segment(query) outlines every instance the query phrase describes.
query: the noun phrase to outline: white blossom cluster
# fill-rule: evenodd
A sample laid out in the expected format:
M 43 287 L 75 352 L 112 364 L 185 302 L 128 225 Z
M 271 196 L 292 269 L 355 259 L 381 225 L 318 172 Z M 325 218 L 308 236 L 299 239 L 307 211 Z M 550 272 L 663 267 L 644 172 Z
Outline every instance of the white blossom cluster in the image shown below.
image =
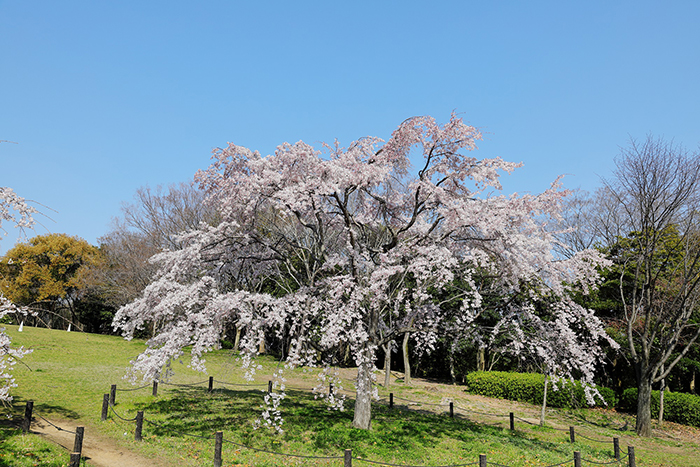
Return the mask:
M 34 223 L 32 216 L 37 211 L 9 187 L 0 187 L 0 231 L 4 232 L 3 227 L 3 222 L 9 222 L 21 229 L 33 227 Z M 11 372 L 17 360 L 32 351 L 27 349 L 12 347 L 11 341 L 4 328 L 0 328 L 0 401 L 5 402 L 11 401 L 10 389 L 17 386 Z M 26 314 L 26 310 L 15 306 L 0 292 L 0 320 L 11 314 Z

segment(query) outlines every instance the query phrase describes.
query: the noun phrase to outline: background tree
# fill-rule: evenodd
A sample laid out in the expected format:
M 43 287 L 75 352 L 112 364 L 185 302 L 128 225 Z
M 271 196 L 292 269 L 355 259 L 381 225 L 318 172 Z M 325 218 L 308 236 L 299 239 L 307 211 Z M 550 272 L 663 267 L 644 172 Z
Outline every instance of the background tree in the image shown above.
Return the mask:
M 215 226 L 203 226 L 175 239 L 183 248 L 160 253 L 154 259 L 160 267 L 155 280 L 146 288 L 142 297 L 118 311 L 114 323 L 128 338 L 149 322 L 161 322 L 159 334 L 149 341 L 148 348 L 134 363 L 134 371 L 143 373 L 145 380 L 164 377 L 172 360 L 181 357 L 185 346 L 191 345 L 192 366 L 203 369 L 202 353 L 213 347 L 231 321 L 247 329 L 240 346 L 250 375 L 261 336 L 270 329 L 289 343 L 286 365 L 323 366 L 319 378 L 327 383 L 340 348 L 348 345 L 358 370 L 353 426 L 368 430 L 371 420 L 372 381 L 377 348 L 404 334 L 411 321 L 417 347 L 431 350 L 439 336 L 442 313 L 432 293 L 453 284 L 456 276 L 463 281 L 455 317 L 467 331 L 482 311 L 483 301 L 479 279 L 486 271 L 490 284 L 503 298 L 494 308 L 513 333 L 513 352 L 524 347 L 528 329 L 518 323 L 530 322 L 533 308 L 532 286 L 546 291 L 557 325 L 573 334 L 582 327 L 602 339 L 600 322 L 567 298 L 572 287 L 586 291 L 597 284 L 596 268 L 603 259 L 590 249 L 568 258 L 554 257 L 554 234 L 547 229 L 545 219 L 557 216 L 566 193 L 557 182 L 542 195 L 496 196 L 501 171 L 509 172 L 521 165 L 497 159 L 479 159 L 469 156 L 481 134 L 455 116 L 443 126 L 428 117 L 411 118 L 402 123 L 386 143 L 376 138 L 362 138 L 346 148 L 326 144 L 321 152 L 301 142 L 281 145 L 274 154 L 266 157 L 235 144 L 215 152 L 212 167 L 196 176 L 223 220 Z M 570 377 L 598 354 L 593 349 L 578 346 L 571 351 L 573 367 L 555 367 Z M 273 395 L 262 419 L 275 426 L 280 419 L 277 410 L 283 393 Z M 415 172 L 410 171 L 410 155 L 421 159 Z
M 7 252 L 0 262 L 0 288 L 8 299 L 19 305 L 30 307 L 36 312 L 36 318 L 49 327 L 67 327 L 69 323 L 82 328 L 80 310 L 76 306 L 89 286 L 87 273 L 88 267 L 98 264 L 101 259 L 98 249 L 79 238 L 61 234 L 49 234 L 34 237 L 25 243 L 20 243 Z
M 102 306 L 119 308 L 136 299 L 153 279 L 156 267 L 149 262 L 149 258 L 164 250 L 181 248 L 177 236 L 184 232 L 198 228 L 201 223 L 212 224 L 218 223 L 216 210 L 204 202 L 205 194 L 191 183 L 171 184 L 166 188 L 160 186 L 155 189 L 143 186 L 137 190 L 131 203 L 123 203 L 121 216 L 113 221 L 112 230 L 98 240 L 104 260 L 99 266 L 91 268 L 92 281 L 100 286 L 94 292 L 105 302 Z M 147 335 L 154 333 L 156 323 L 152 323 Z
M 616 160 L 616 169 L 612 178 L 604 182 L 603 195 L 607 201 L 600 213 L 601 239 L 617 238 L 614 242 L 606 243 L 618 271 L 617 284 L 627 353 L 635 369 L 638 392 L 636 432 L 647 437 L 651 432 L 650 398 L 652 385 L 666 378 L 696 342 L 700 333 L 698 318 L 700 267 L 700 236 L 697 228 L 700 181 L 700 159 L 697 153 L 691 153 L 681 147 L 650 136 L 642 144 L 632 141 Z

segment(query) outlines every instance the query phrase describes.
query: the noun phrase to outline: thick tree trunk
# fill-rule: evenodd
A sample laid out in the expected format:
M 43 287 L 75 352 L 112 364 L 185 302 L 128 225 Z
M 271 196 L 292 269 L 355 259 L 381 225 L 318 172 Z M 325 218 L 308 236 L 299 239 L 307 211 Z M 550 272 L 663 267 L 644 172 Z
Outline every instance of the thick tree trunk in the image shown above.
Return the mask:
M 456 384 L 456 375 L 454 361 L 454 352 L 450 350 L 449 355 L 449 367 L 451 379 L 452 384 Z
M 366 350 L 358 367 L 358 373 L 356 387 L 356 399 L 354 413 L 353 426 L 357 428 L 369 430 L 371 427 L 371 391 L 372 371 L 374 366 L 373 361 L 373 355 L 369 355 L 369 351 Z
M 236 326 L 236 332 L 234 344 L 233 349 L 235 351 L 239 350 L 240 341 L 241 337 L 241 328 L 240 326 Z
M 545 416 L 547 399 L 548 383 L 548 376 L 549 375 L 545 374 L 544 383 L 543 401 L 542 403 L 540 419 L 540 426 L 544 426 L 545 422 Z
M 696 373 L 695 369 L 693 369 L 690 384 L 689 390 L 690 388 L 690 393 L 695 394 L 696 394 Z
M 638 385 L 638 394 L 637 413 L 635 430 L 638 435 L 647 437 L 651 435 L 651 412 L 650 408 L 651 402 L 651 383 L 645 378 L 641 378 Z
M 410 333 L 405 331 L 402 346 L 404 366 L 404 383 L 408 385 L 412 385 L 411 376 L 411 371 L 409 358 L 408 347 L 408 342 Z
M 480 371 L 485 371 L 486 365 L 485 347 L 481 346 L 480 346 L 477 353 L 477 370 Z
M 392 346 L 390 341 L 384 347 L 385 352 L 384 367 L 385 375 L 384 384 L 384 388 L 389 387 L 390 383 L 391 365 L 391 350 Z

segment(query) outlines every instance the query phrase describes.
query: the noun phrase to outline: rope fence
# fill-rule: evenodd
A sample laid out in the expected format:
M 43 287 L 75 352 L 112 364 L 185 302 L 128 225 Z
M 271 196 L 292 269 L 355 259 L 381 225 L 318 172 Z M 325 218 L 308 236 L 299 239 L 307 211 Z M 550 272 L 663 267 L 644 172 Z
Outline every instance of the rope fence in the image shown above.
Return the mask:
M 222 467 L 222 447 L 224 443 L 230 444 L 239 448 L 281 457 L 330 461 L 342 459 L 344 467 L 352 467 L 354 461 L 356 465 L 364 464 L 395 467 L 455 467 L 478 466 L 513 467 L 507 465 L 490 462 L 485 454 L 480 454 L 478 461 L 469 463 L 432 466 L 401 464 L 395 464 L 353 456 L 350 449 L 344 450 L 343 456 L 314 456 L 285 453 L 264 449 L 256 448 L 223 438 L 223 431 L 216 431 L 213 436 L 202 436 L 173 429 L 154 421 L 144 418 L 142 411 L 138 412 L 135 418 L 130 419 L 120 416 L 114 409 L 116 394 L 116 385 L 112 385 L 109 394 L 104 394 L 103 400 L 102 421 L 106 420 L 110 412 L 121 421 L 128 422 L 136 422 L 135 435 L 135 440 L 140 441 L 144 422 L 157 427 L 166 432 L 210 441 L 214 438 L 214 467 Z M 585 463 L 597 465 L 623 465 L 622 462 L 627 461 L 627 467 L 636 467 L 635 455 L 633 446 L 629 446 L 626 454 L 621 456 L 618 437 L 611 440 L 602 440 L 588 437 L 578 433 L 579 437 L 590 441 L 602 443 L 612 443 L 614 448 L 614 459 L 607 462 L 600 462 L 589 459 L 582 459 L 580 451 L 574 451 L 573 457 L 560 463 L 544 467 L 556 467 L 571 464 L 575 467 L 581 467 Z M 510 430 L 515 431 L 515 419 L 530 425 L 536 424 L 516 416 L 512 412 L 507 415 L 476 411 L 462 406 L 457 406 L 452 402 L 435 403 L 418 401 L 397 397 L 390 393 L 388 401 L 390 410 L 394 407 L 394 399 L 414 405 L 449 408 L 450 417 L 454 419 L 455 409 L 468 413 L 501 418 L 509 418 L 510 424 Z M 273 384 L 270 380 L 267 385 L 262 384 L 231 383 L 215 380 L 211 376 L 208 381 L 189 384 L 161 383 L 177 387 L 189 387 L 196 388 L 208 383 L 208 393 L 214 392 L 213 382 L 225 386 L 233 386 L 249 388 L 267 388 L 267 392 L 271 393 L 273 389 Z M 558 431 L 569 431 L 570 443 L 576 443 L 576 434 L 575 427 L 571 426 L 567 429 L 553 428 Z M 153 396 L 157 395 L 158 382 L 153 382 Z M 286 387 L 292 389 L 309 392 L 309 388 L 302 388 Z M 143 386 L 135 389 L 143 389 L 151 386 Z

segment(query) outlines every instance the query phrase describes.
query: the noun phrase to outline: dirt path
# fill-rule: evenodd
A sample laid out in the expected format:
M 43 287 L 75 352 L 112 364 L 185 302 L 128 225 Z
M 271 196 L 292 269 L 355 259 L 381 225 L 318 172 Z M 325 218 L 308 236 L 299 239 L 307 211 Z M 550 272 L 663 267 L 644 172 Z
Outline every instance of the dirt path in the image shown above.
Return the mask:
M 86 426 L 84 436 L 82 454 L 88 465 L 96 467 L 167 467 L 157 460 L 146 458 L 117 445 L 114 440 L 103 436 L 96 432 L 90 430 Z M 65 448 L 67 454 L 73 451 L 75 437 L 74 433 L 78 425 L 73 421 L 41 419 L 32 422 L 31 432 L 43 437 Z M 60 431 L 55 427 L 61 427 Z

